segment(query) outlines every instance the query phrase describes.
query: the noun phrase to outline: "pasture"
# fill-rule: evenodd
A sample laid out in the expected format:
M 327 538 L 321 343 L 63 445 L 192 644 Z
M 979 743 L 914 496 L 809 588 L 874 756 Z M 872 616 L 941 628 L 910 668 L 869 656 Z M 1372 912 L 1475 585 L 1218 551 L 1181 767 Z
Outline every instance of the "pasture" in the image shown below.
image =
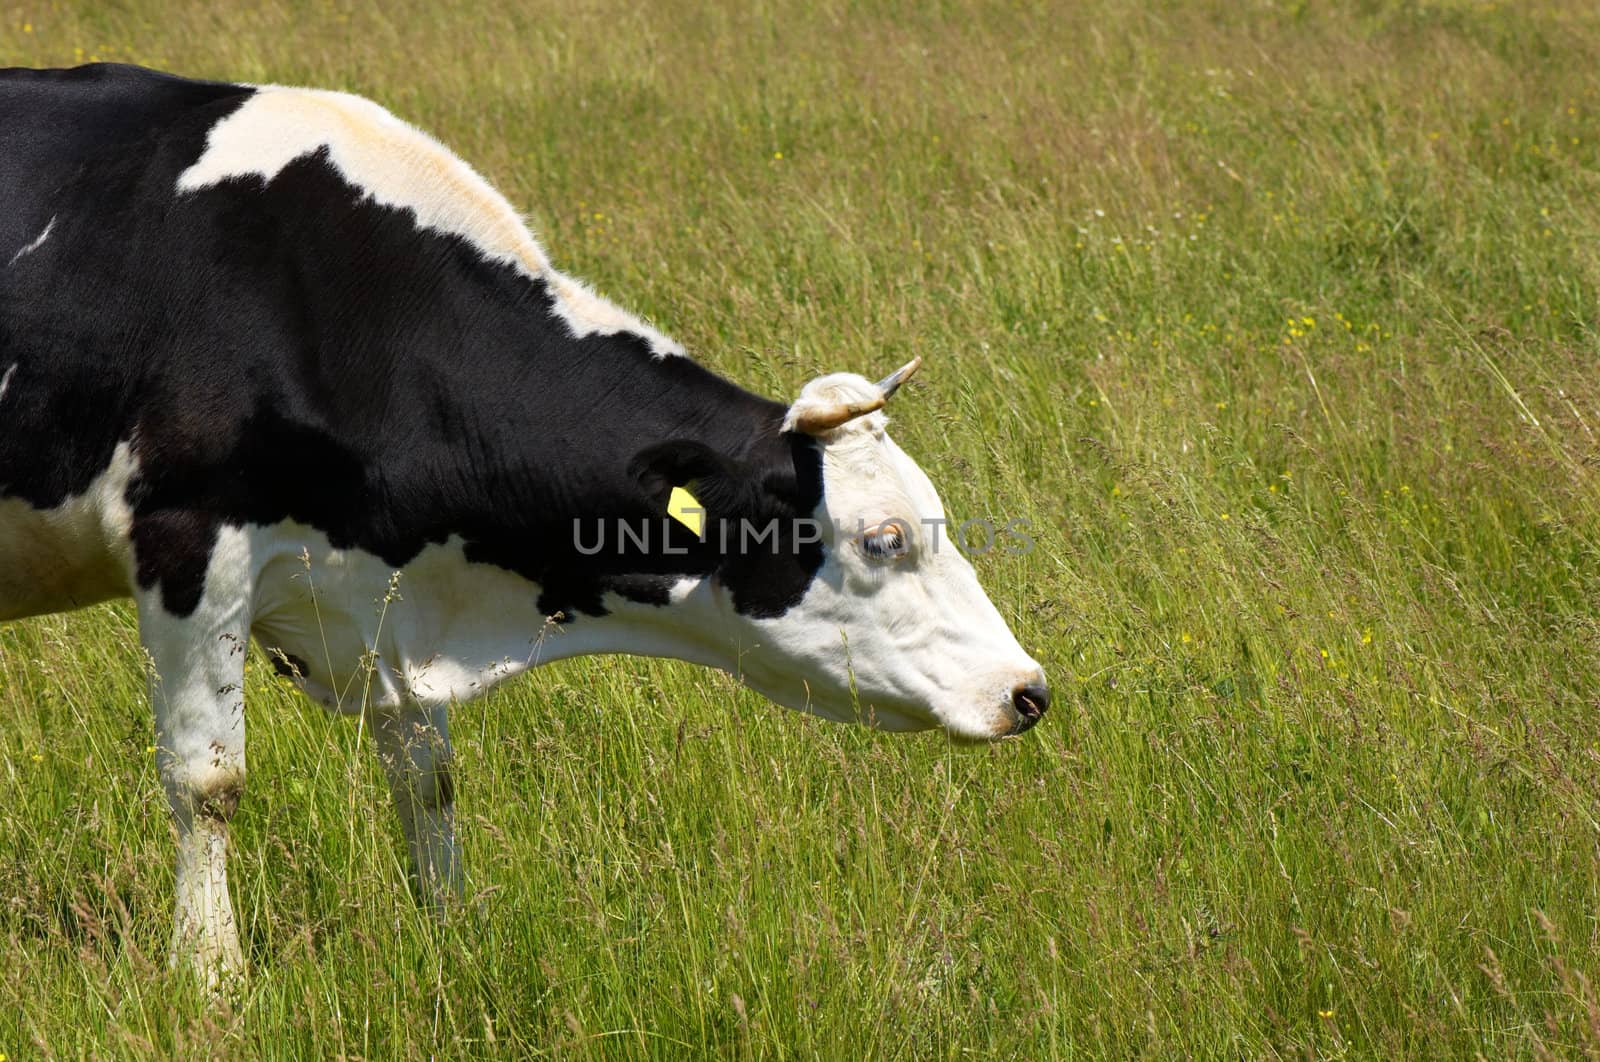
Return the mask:
M 894 436 L 932 475 L 955 519 L 1030 520 L 1035 548 L 974 558 L 989 594 L 1051 676 L 1056 706 L 1025 738 L 979 749 L 831 725 L 772 707 L 718 673 L 632 657 L 558 663 L 453 714 L 468 909 L 437 926 L 407 898 L 404 847 L 367 734 L 298 697 L 255 652 L 248 673 L 250 781 L 232 828 L 231 870 L 252 978 L 221 1005 L 166 967 L 173 855 L 131 609 L 119 604 L 0 627 L 0 1052 L 7 1056 L 685 1057 L 1578 1056 L 1600 1050 L 1600 12 L 1583 2 L 1085 3 L 545 4 L 89 3 L 0 3 L 0 66 L 131 61 L 193 75 L 360 91 L 443 139 L 523 209 L 555 261 L 682 341 L 695 357 L 757 391 L 786 398 L 819 371 L 885 372 L 920 353 L 927 363 L 891 406 Z

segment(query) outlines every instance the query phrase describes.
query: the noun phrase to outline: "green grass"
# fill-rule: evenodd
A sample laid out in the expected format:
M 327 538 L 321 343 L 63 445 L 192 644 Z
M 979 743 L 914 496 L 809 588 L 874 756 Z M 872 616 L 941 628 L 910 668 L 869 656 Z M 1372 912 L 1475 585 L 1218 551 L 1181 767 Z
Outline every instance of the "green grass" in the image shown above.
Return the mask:
M 66 65 L 94 54 L 213 76 L 353 88 L 439 134 L 527 211 L 555 260 L 681 338 L 702 361 L 763 392 L 789 396 L 818 371 L 882 372 L 921 352 L 927 367 L 894 404 L 896 438 L 934 475 L 953 514 L 1031 518 L 1039 548 L 977 561 L 989 593 L 1054 679 L 1058 706 L 1028 738 L 977 751 L 829 725 L 774 709 L 721 676 L 655 660 L 609 659 L 560 664 L 455 713 L 461 834 L 471 879 L 468 915 L 439 928 L 413 907 L 381 777 L 353 727 L 292 696 L 257 657 L 248 680 L 251 776 L 234 828 L 233 880 L 254 974 L 235 1003 L 218 1009 L 165 967 L 173 858 L 130 610 L 114 606 L 0 628 L 0 1049 L 11 1057 L 145 1054 L 931 1057 L 1592 1055 L 1600 1052 L 1600 555 L 1600 336 L 1600 12 L 1581 2 L 876 3 L 528 6 L 392 3 L 380 14 L 291 1 L 239 9 L 127 2 L 0 6 L 0 63 Z

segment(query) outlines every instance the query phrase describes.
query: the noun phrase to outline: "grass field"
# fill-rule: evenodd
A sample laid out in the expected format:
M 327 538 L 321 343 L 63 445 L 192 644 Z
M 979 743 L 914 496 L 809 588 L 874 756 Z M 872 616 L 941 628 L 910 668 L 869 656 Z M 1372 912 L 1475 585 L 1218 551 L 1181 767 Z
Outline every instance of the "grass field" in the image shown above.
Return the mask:
M 895 436 L 938 481 L 953 515 L 1031 518 L 1039 548 L 977 559 L 990 594 L 1053 678 L 1057 707 L 1029 737 L 977 751 L 830 725 L 773 708 L 720 674 L 624 657 L 556 665 L 455 714 L 460 825 L 471 882 L 467 916 L 439 928 L 413 906 L 383 779 L 353 727 L 296 698 L 257 656 L 249 676 L 250 786 L 233 826 L 233 879 L 253 977 L 221 1007 L 164 965 L 172 902 L 172 849 L 130 609 L 112 606 L 0 628 L 0 1051 L 9 1057 L 154 1054 L 642 1057 L 1575 1056 L 1600 1054 L 1600 62 L 1600 10 L 1579 2 L 932 3 L 451 5 L 401 0 L 376 12 L 325 4 L 0 3 L 0 65 L 125 59 L 196 75 L 346 87 L 437 133 L 525 210 L 554 257 L 748 387 L 785 397 L 821 370 L 884 371 L 920 352 L 927 366 L 893 408 Z

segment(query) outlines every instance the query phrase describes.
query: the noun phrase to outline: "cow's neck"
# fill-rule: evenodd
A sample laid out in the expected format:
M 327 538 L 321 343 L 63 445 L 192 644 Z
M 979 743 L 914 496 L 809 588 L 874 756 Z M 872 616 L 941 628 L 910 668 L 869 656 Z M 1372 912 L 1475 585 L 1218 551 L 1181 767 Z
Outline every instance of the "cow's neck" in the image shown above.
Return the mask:
M 780 431 L 786 406 L 753 394 L 682 356 L 655 356 L 647 339 L 626 330 L 607 333 L 574 327 L 553 288 L 535 280 L 521 289 L 478 285 L 472 335 L 450 335 L 455 351 L 448 386 L 429 411 L 437 433 L 419 441 L 422 451 L 436 455 L 439 467 L 430 469 L 411 460 L 395 468 L 388 494 L 438 498 L 437 530 L 427 528 L 430 541 L 459 534 L 468 560 L 505 569 L 537 585 L 541 612 L 571 624 L 616 613 L 622 601 L 663 609 L 672 605 L 673 588 L 687 579 L 714 578 L 742 612 L 776 616 L 795 602 L 821 560 L 818 548 L 791 545 L 793 518 L 810 516 L 821 499 L 820 459 L 811 440 Z M 777 549 L 795 554 L 775 565 L 767 555 L 759 566 L 738 557 L 738 537 L 717 533 L 723 523 L 779 526 Z M 703 542 L 669 522 L 666 503 L 670 486 L 689 486 L 706 505 L 711 526 Z

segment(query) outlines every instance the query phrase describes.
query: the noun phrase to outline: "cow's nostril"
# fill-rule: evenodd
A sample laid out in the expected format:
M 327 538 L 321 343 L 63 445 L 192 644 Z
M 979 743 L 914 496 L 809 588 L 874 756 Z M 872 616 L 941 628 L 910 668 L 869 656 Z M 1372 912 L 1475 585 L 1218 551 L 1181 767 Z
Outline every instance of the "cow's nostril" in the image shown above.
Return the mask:
M 1049 709 L 1050 695 L 1048 688 L 1042 685 L 1031 684 L 1018 687 L 1013 694 L 1013 703 L 1021 718 L 1035 723 Z

